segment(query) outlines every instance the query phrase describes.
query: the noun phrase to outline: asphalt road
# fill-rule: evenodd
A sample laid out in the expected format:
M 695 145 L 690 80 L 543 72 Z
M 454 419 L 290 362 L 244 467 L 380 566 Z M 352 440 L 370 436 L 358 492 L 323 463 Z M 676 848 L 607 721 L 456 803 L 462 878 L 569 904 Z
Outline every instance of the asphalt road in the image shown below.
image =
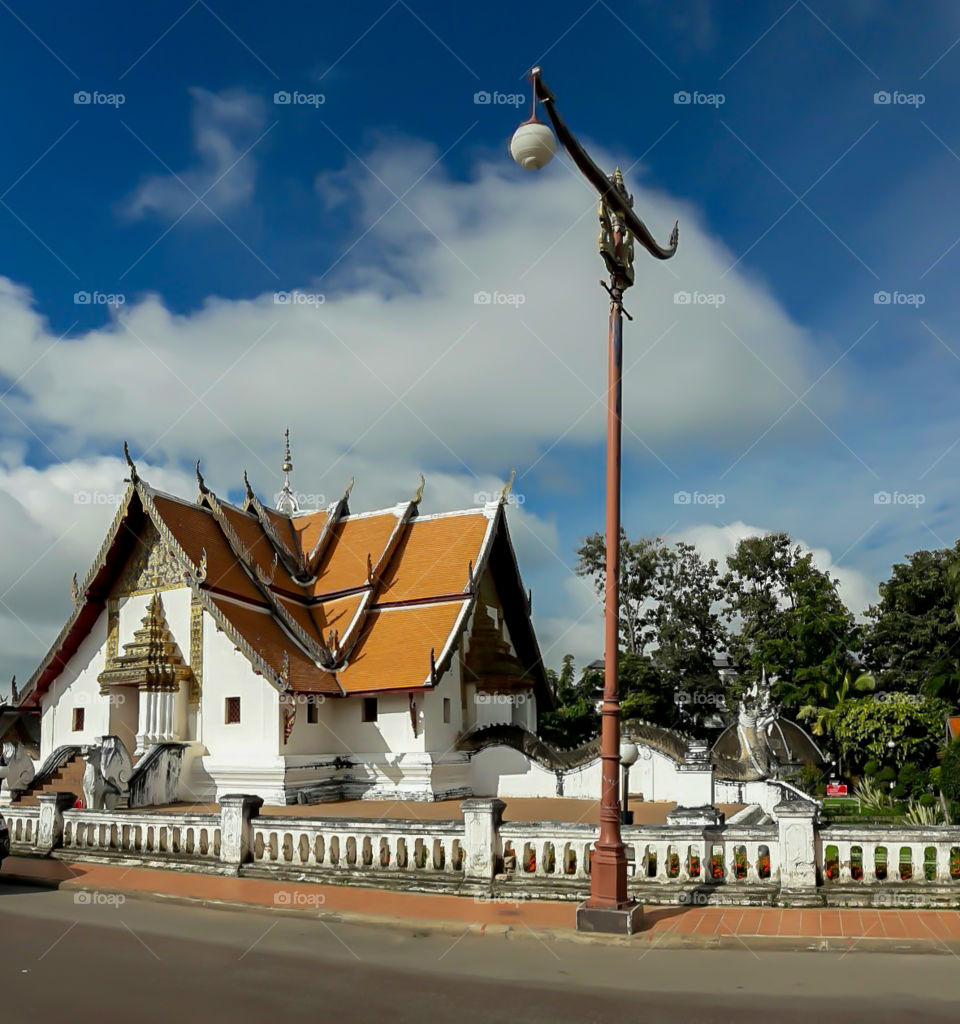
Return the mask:
M 531 934 L 522 938 L 403 931 L 249 911 L 216 910 L 130 899 L 120 905 L 104 894 L 81 903 L 82 894 L 0 884 L 0 1022 L 174 1020 L 245 1021 L 381 1021 L 385 1024 L 508 1021 L 512 1024 L 623 1022 L 805 1022 L 832 1014 L 845 1023 L 956 1021 L 960 1016 L 960 966 L 955 956 L 848 952 L 844 954 L 770 952 L 758 947 L 734 951 L 641 950 L 568 941 L 544 942 Z

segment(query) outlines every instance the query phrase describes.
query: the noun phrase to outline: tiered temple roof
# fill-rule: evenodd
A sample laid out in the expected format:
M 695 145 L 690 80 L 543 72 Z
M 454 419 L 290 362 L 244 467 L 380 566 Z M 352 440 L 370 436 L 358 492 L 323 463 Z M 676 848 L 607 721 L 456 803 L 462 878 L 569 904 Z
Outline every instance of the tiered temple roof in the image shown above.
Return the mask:
M 338 695 L 433 687 L 459 649 L 466 626 L 479 599 L 479 579 L 489 570 L 521 668 L 522 685 L 532 686 L 547 701 L 549 693 L 504 513 L 506 496 L 481 508 L 436 515 L 418 515 L 424 481 L 412 498 L 388 509 L 351 515 L 348 488 L 341 499 L 322 510 L 301 513 L 289 496 L 289 451 L 284 461 L 285 488 L 280 509 L 265 508 L 246 480 L 246 500 L 239 506 L 222 500 L 207 486 L 197 465 L 199 496 L 193 503 L 155 490 L 142 480 L 124 445 L 130 471 L 129 486 L 95 562 L 84 580 L 75 585 L 75 611 L 29 682 L 14 697 L 22 706 L 33 706 L 62 670 L 103 610 L 115 581 L 152 523 L 179 578 L 258 671 L 279 689 Z

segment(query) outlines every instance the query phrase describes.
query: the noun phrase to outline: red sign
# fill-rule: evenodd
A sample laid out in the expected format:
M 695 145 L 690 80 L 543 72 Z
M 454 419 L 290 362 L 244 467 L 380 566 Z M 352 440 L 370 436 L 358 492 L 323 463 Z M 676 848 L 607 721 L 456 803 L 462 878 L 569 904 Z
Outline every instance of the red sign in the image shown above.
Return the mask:
M 826 790 L 826 794 L 828 797 L 841 796 L 848 796 L 848 787 L 846 784 L 836 783 L 828 783 Z

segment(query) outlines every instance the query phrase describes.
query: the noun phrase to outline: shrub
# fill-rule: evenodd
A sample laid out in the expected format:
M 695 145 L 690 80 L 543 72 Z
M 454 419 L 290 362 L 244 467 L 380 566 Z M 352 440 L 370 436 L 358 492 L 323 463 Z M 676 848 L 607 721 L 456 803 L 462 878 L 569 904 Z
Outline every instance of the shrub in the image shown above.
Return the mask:
M 949 746 L 944 754 L 940 767 L 940 786 L 943 793 L 951 800 L 960 800 L 960 740 L 954 740 Z
M 936 802 L 936 798 L 932 793 L 926 792 L 919 796 L 918 803 L 922 806 L 933 806 Z
M 871 759 L 865 765 L 863 771 L 866 776 L 877 776 L 881 770 L 882 767 L 878 761 Z
M 887 766 L 880 771 L 876 777 L 879 782 L 884 783 L 888 783 L 897 779 L 897 773 L 892 767 Z

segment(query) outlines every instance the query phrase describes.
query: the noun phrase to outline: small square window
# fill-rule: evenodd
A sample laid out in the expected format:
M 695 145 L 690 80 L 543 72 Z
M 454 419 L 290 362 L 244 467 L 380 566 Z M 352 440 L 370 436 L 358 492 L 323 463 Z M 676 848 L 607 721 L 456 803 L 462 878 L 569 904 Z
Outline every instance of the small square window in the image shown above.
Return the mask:
M 228 697 L 225 701 L 225 724 L 229 725 L 234 724 L 240 724 L 241 720 L 241 701 L 240 697 Z
M 80 707 L 76 707 L 73 709 L 72 720 L 72 730 L 75 732 L 83 731 L 85 723 L 85 708 Z
M 319 720 L 318 707 L 317 703 L 311 699 L 307 705 L 307 722 L 310 724 L 317 724 Z
M 363 699 L 362 714 L 362 721 L 369 723 L 378 721 L 378 699 L 375 697 L 367 697 Z
M 444 724 L 449 724 L 451 721 L 451 702 L 450 698 L 443 698 L 443 720 Z

